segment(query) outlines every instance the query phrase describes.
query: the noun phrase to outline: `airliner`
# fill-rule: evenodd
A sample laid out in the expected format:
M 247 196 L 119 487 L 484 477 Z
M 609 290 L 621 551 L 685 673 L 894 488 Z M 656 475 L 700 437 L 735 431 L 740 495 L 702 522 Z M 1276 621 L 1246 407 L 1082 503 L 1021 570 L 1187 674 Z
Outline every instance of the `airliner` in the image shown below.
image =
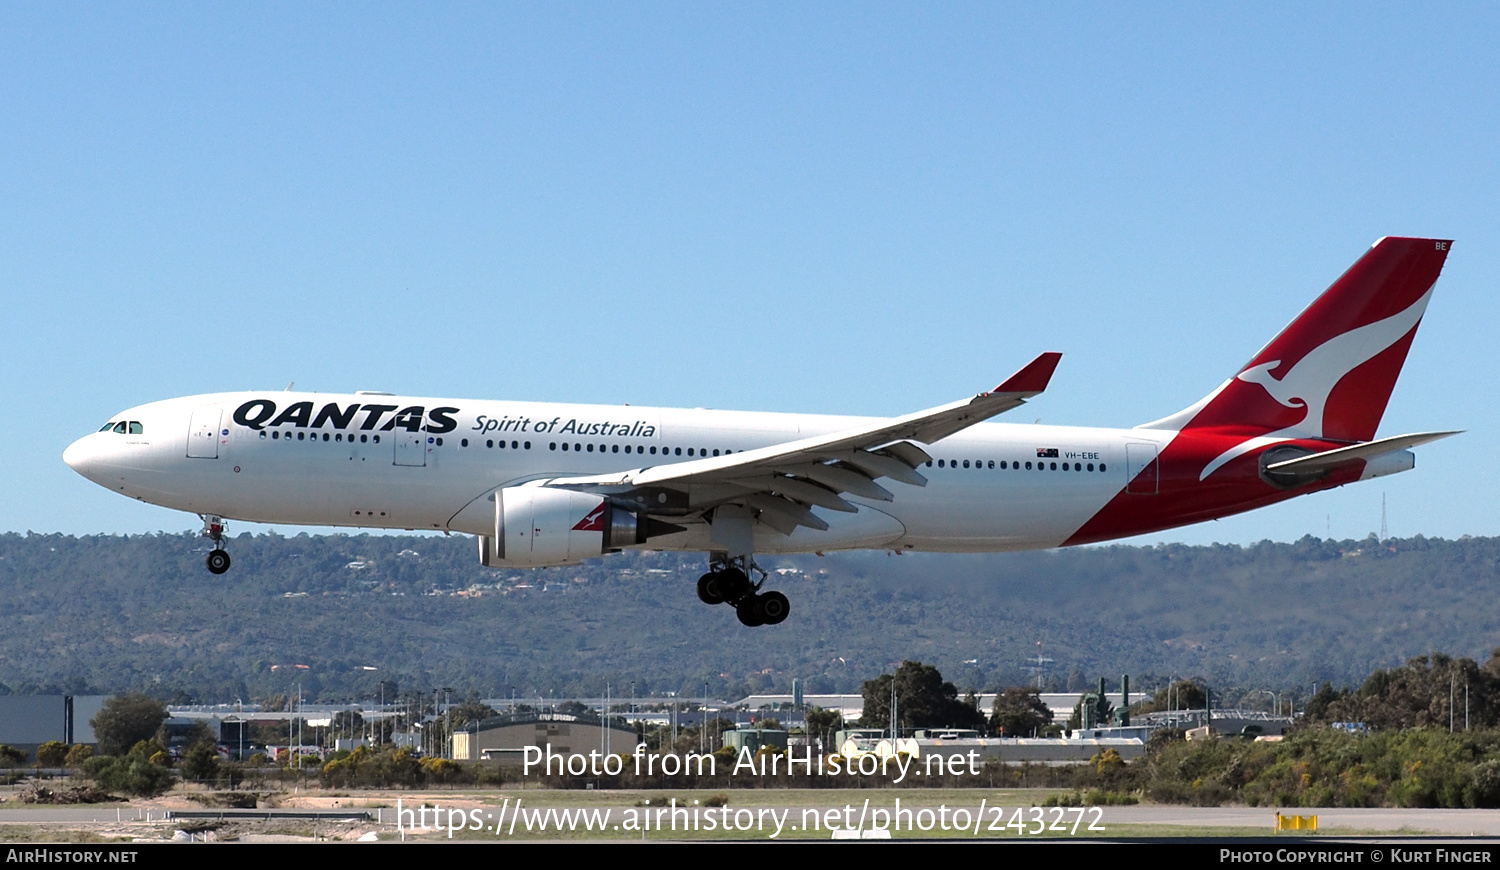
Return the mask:
M 205 559 L 212 574 L 227 572 L 226 521 L 458 532 L 476 536 L 481 564 L 497 568 L 560 567 L 628 548 L 706 552 L 709 569 L 696 584 L 702 602 L 730 605 L 745 626 L 780 624 L 791 610 L 786 595 L 771 589 L 754 555 L 872 548 L 900 552 L 989 552 L 1062 547 L 1111 540 L 1232 515 L 1303 495 L 1414 468 L 1413 448 L 1456 432 L 1428 432 L 1376 438 L 1376 431 L 1451 244 L 1448 240 L 1384 237 L 1243 367 L 1200 401 L 1170 416 L 1125 430 L 986 422 L 1045 391 L 1061 355 L 1043 352 L 991 391 L 907 416 L 884 418 L 431 398 L 362 391 L 346 395 L 282 391 L 221 393 L 154 402 L 125 410 L 66 449 L 63 461 L 86 478 L 130 498 L 200 515 L 213 548 Z

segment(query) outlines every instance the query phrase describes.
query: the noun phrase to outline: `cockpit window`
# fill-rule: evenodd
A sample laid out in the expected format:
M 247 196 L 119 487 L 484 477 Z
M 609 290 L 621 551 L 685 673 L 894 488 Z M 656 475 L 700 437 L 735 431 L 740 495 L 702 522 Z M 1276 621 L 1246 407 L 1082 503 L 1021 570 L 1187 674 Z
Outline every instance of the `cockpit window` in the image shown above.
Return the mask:
M 129 434 L 138 435 L 143 433 L 143 428 L 141 423 L 137 421 L 129 421 L 128 428 Z
M 116 422 L 112 421 L 107 423 L 97 431 L 102 432 L 106 432 L 112 430 Z
M 127 429 L 127 424 L 124 420 L 119 422 L 112 428 L 115 433 L 122 434 L 126 433 Z

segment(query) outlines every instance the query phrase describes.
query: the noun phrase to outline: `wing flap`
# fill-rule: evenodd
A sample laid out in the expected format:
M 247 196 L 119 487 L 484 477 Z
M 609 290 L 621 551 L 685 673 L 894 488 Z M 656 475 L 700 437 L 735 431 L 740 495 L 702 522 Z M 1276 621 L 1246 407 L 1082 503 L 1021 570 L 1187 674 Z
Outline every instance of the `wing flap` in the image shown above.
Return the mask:
M 794 467 L 788 470 L 793 475 L 806 478 L 823 485 L 836 492 L 847 492 L 853 495 L 880 501 L 890 502 L 894 500 L 894 494 L 875 483 L 871 478 L 851 467 L 818 463 Z
M 816 484 L 781 475 L 769 475 L 762 477 L 745 479 L 741 478 L 730 479 L 729 483 L 751 490 L 771 493 L 798 501 L 832 510 L 849 513 L 856 513 L 858 509 L 842 499 L 832 491 Z

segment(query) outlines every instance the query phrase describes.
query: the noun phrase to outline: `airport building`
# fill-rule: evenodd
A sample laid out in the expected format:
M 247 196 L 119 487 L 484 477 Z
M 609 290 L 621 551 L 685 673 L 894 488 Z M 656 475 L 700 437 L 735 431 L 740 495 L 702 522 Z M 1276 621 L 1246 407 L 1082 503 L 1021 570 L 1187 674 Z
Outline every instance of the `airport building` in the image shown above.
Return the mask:
M 635 730 L 617 719 L 603 720 L 597 715 L 529 712 L 488 718 L 468 725 L 453 734 L 452 757 L 456 760 L 497 760 L 503 763 L 521 765 L 527 748 L 532 747 L 557 754 L 587 754 L 593 751 L 609 754 L 627 755 L 632 753 L 640 739 Z
M 0 743 L 14 747 L 34 758 L 37 746 L 49 742 L 97 744 L 91 722 L 109 696 L 102 695 L 81 696 L 67 695 L 2 695 L 0 699 Z

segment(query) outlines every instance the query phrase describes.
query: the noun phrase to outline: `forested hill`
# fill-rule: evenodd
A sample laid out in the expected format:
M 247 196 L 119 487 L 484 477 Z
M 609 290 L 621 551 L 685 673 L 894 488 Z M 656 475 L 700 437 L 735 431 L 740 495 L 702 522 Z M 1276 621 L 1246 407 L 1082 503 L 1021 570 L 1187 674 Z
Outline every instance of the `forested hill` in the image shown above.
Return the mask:
M 1434 651 L 1483 659 L 1500 643 L 1500 539 L 1269 542 L 1250 547 L 1112 547 L 986 556 L 853 554 L 763 559 L 764 567 L 795 569 L 770 581 L 792 599 L 792 616 L 781 626 L 746 630 L 727 607 L 705 607 L 694 596 L 703 558 L 670 554 L 616 555 L 578 567 L 524 572 L 481 569 L 471 537 L 243 535 L 230 543 L 235 567 L 221 578 L 203 569 L 204 541 L 188 535 L 78 537 L 10 534 L 0 536 L 0 591 L 6 604 L 0 639 L 0 692 L 79 692 L 145 689 L 168 698 L 231 701 L 287 692 L 298 681 L 306 697 L 368 698 L 383 678 L 404 689 L 448 687 L 494 696 L 602 694 L 607 680 L 616 694 L 672 691 L 733 697 L 749 691 L 784 690 L 799 676 L 809 692 L 849 691 L 907 658 L 933 663 L 960 688 L 991 689 L 1021 682 L 1041 640 L 1051 683 L 1064 690 L 1130 672 L 1141 690 L 1173 674 L 1240 690 L 1309 688 L 1314 681 L 1357 685 L 1374 669 Z

